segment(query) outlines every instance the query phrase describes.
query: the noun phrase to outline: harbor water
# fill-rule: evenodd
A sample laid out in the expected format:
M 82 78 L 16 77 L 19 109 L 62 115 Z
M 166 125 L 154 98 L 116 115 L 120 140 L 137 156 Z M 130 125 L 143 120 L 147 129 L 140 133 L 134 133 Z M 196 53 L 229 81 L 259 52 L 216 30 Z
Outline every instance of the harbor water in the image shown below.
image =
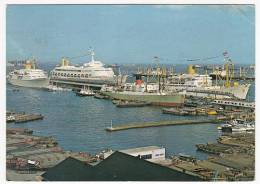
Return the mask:
M 217 124 L 207 124 L 191 125 L 171 126 L 147 128 L 124 130 L 126 131 L 110 132 L 105 131 L 106 127 L 111 126 L 111 120 L 113 125 L 123 124 L 127 123 L 177 119 L 199 118 L 197 117 L 183 117 L 166 114 L 162 114 L 161 107 L 122 108 L 118 108 L 109 100 L 96 99 L 92 97 L 81 97 L 77 96 L 72 92 L 52 92 L 28 88 L 16 87 L 7 84 L 7 110 L 11 111 L 39 113 L 45 116 L 43 120 L 18 124 L 8 124 L 7 127 L 19 127 L 32 129 L 36 135 L 51 136 L 55 138 L 64 150 L 81 151 L 85 151 L 92 154 L 98 153 L 107 148 L 117 150 L 145 146 L 153 145 L 165 147 L 167 156 L 170 156 L 174 154 L 183 153 L 192 155 L 202 159 L 207 157 L 207 154 L 196 151 L 195 144 L 210 142 L 215 142 L 220 133 L 217 130 Z M 252 85 L 249 92 L 249 100 L 253 102 L 255 93 L 254 85 Z

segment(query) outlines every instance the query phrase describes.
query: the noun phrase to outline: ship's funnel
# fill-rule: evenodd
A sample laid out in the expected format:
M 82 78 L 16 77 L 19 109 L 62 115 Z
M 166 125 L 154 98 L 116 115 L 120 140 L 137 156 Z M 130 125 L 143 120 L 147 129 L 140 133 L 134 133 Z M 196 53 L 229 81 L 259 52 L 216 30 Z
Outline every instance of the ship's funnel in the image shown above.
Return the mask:
M 32 69 L 32 64 L 30 60 L 27 60 L 25 64 L 25 69 Z
M 196 72 L 196 71 L 194 66 L 190 64 L 189 66 L 188 64 L 187 73 L 192 75 L 197 73 Z
M 67 59 L 63 58 L 62 58 L 61 62 L 61 66 L 68 66 L 69 65 L 69 61 Z
M 61 62 L 61 66 L 64 66 L 64 58 L 62 58 Z
M 64 66 L 68 66 L 69 64 L 69 60 L 65 59 L 64 62 Z

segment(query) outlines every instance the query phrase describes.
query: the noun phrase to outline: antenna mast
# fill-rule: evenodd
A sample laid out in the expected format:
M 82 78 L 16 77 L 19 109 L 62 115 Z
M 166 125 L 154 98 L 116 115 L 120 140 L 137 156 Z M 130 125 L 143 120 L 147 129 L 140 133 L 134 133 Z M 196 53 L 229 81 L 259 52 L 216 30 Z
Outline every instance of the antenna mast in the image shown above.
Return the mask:
M 89 50 L 91 57 L 91 62 L 94 62 L 94 58 L 95 52 L 94 54 L 94 49 L 91 48 L 91 46 Z

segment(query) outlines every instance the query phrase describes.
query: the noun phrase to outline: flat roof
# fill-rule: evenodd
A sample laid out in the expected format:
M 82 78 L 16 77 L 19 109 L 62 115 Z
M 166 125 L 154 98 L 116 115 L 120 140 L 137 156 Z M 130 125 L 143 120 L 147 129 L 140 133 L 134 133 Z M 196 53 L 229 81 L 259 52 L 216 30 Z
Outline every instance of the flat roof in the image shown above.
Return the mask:
M 145 147 L 131 148 L 132 149 L 119 150 L 119 152 L 122 152 L 128 154 L 139 152 L 150 151 L 161 149 L 165 149 L 163 147 L 155 146 L 147 146 Z

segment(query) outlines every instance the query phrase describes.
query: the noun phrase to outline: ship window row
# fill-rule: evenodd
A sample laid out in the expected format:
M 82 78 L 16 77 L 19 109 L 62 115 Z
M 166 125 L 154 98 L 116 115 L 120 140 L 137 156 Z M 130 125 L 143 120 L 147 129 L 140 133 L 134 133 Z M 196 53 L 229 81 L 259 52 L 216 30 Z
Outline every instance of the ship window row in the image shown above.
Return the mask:
M 90 74 L 77 74 L 63 73 L 52 73 L 53 76 L 57 76 L 68 77 L 78 77 L 85 78 L 83 77 L 87 78 L 91 76 Z
M 221 101 L 217 101 L 217 103 L 227 104 L 232 105 L 237 105 L 242 106 L 242 105 L 250 107 L 253 107 L 255 105 L 251 104 L 243 103 L 235 102 Z
M 101 70 L 93 70 L 96 71 L 110 71 L 108 70 L 103 69 Z
M 73 72 L 83 72 L 80 70 L 75 70 L 61 69 L 55 69 L 56 71 L 60 71 Z

